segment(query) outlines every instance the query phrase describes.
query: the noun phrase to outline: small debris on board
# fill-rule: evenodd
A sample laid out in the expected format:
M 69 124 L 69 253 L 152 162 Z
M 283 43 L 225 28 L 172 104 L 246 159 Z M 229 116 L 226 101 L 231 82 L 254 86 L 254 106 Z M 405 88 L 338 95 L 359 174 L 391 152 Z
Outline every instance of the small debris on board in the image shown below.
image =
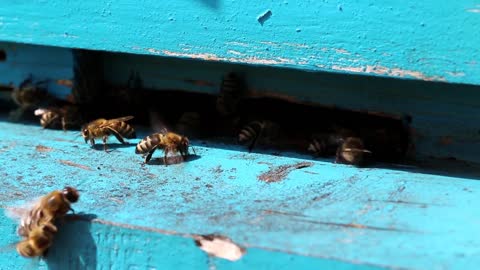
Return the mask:
M 236 261 L 242 258 L 245 253 L 246 253 L 246 249 L 233 242 L 232 240 L 225 236 L 212 234 L 210 235 L 198 235 L 194 236 L 195 243 L 201 250 L 205 251 L 208 255 L 232 261 Z

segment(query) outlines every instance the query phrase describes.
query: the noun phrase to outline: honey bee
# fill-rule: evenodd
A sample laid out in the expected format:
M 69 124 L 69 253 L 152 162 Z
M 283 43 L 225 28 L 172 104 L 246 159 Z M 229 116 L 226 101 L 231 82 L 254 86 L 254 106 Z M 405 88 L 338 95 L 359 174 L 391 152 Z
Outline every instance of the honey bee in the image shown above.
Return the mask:
M 61 126 L 62 129 L 65 130 L 70 127 L 78 127 L 81 120 L 79 109 L 78 107 L 71 105 L 66 105 L 60 108 L 54 107 L 44 108 L 40 108 L 34 111 L 35 116 L 40 116 L 40 123 L 43 128 L 56 128 Z
M 46 195 L 41 197 L 28 209 L 8 209 L 7 214 L 13 218 L 20 217 L 20 222 L 17 229 L 17 234 L 24 238 L 17 245 L 17 252 L 24 257 L 36 257 L 44 255 L 47 250 L 52 244 L 53 238 L 57 231 L 57 228 L 54 224 L 58 219 L 64 217 L 69 210 L 73 211 L 70 204 L 77 202 L 79 198 L 79 193 L 75 188 L 66 186 L 63 190 L 56 190 Z
M 25 80 L 17 87 L 12 91 L 12 99 L 19 107 L 24 108 L 31 108 L 50 98 L 46 88 L 47 81 L 41 81 L 34 83 L 31 76 Z
M 79 198 L 79 193 L 75 188 L 66 186 L 63 190 L 56 190 L 42 197 L 28 210 L 22 215 L 17 231 L 20 236 L 26 237 L 37 227 L 42 224 L 55 221 L 57 219 L 66 215 L 68 211 L 73 211 L 70 204 L 77 202 Z
M 314 136 L 308 146 L 307 151 L 311 152 L 317 156 L 323 156 L 323 157 L 335 155 L 337 149 L 345 139 L 337 134 L 318 134 Z
M 221 86 L 219 95 L 216 101 L 216 107 L 218 112 L 223 116 L 228 116 L 232 115 L 237 111 L 237 107 L 244 90 L 244 83 L 235 73 L 231 72 L 226 75 L 223 79 Z
M 248 144 L 249 151 L 251 151 L 257 143 L 259 141 L 266 144 L 269 144 L 278 137 L 280 128 L 278 124 L 268 120 L 256 120 L 251 122 L 250 122 L 241 129 L 238 135 L 238 142 L 241 144 Z
M 135 151 L 136 154 L 143 154 L 145 158 L 145 163 L 149 162 L 153 154 L 158 147 L 164 150 L 164 156 L 163 160 L 165 165 L 167 165 L 167 156 L 169 152 L 175 153 L 180 152 L 183 159 L 188 155 L 189 141 L 187 137 L 171 132 L 164 131 L 160 133 L 155 133 L 144 138 L 137 144 Z
M 133 116 L 127 116 L 108 120 L 103 118 L 95 120 L 87 124 L 82 127 L 82 135 L 86 142 L 86 144 L 89 140 L 92 146 L 95 144 L 95 138 L 102 138 L 105 152 L 107 149 L 106 145 L 107 139 L 110 135 L 114 135 L 117 139 L 117 140 L 123 144 L 125 144 L 124 138 L 131 139 L 136 137 L 135 129 L 125 122 L 133 118 Z
M 329 156 L 335 155 L 339 146 L 344 142 L 347 137 L 354 137 L 354 133 L 349 129 L 337 127 L 333 127 L 333 129 L 328 132 L 321 133 L 313 135 L 310 143 L 308 146 L 307 151 L 311 152 L 315 155 L 324 157 Z
M 364 148 L 363 140 L 357 137 L 347 137 L 343 143 L 339 146 L 336 155 L 336 163 L 351 164 L 357 166 L 361 166 L 365 164 L 366 158 L 366 153 L 368 156 L 372 152 Z
M 49 247 L 52 245 L 54 237 L 57 231 L 56 227 L 53 223 L 47 222 L 36 227 L 28 233 L 24 240 L 21 241 L 17 244 L 16 249 L 21 256 L 29 258 L 36 257 L 44 256 Z
M 18 121 L 24 117 L 26 112 L 32 110 L 36 107 L 42 104 L 46 104 L 53 99 L 48 93 L 46 87 L 47 81 L 42 81 L 34 83 L 32 77 L 30 76 L 17 87 L 15 87 L 11 93 L 11 97 L 16 105 L 18 105 L 18 108 L 10 112 L 9 119 L 13 121 Z

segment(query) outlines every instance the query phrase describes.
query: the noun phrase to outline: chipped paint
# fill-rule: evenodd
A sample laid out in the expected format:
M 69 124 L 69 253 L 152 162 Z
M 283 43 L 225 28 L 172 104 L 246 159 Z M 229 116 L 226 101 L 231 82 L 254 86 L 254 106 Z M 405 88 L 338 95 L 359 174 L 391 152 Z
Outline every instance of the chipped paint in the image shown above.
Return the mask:
M 363 73 L 381 75 L 386 75 L 394 77 L 411 78 L 419 79 L 427 81 L 446 81 L 445 77 L 433 76 L 428 76 L 418 71 L 414 71 L 397 68 L 390 68 L 382 66 L 374 66 L 368 65 L 365 67 L 356 67 L 346 66 L 348 67 L 335 65 L 331 69 L 345 71 L 356 73 Z
M 200 249 L 204 251 L 211 256 L 217 257 L 232 261 L 236 261 L 242 258 L 246 254 L 246 249 L 233 242 L 232 240 L 225 236 L 217 235 L 198 235 L 194 237 L 195 243 Z
M 220 57 L 216 55 L 212 54 L 197 54 L 181 53 L 169 51 L 161 51 L 153 49 L 148 49 L 149 52 L 155 54 L 159 55 L 163 55 L 173 57 L 179 57 L 186 58 L 199 59 L 209 61 L 221 61 L 235 63 L 257 64 L 268 65 L 277 65 L 290 64 L 294 64 L 294 61 L 287 59 L 283 58 L 267 59 L 261 59 L 256 57 L 238 58 L 232 58 Z

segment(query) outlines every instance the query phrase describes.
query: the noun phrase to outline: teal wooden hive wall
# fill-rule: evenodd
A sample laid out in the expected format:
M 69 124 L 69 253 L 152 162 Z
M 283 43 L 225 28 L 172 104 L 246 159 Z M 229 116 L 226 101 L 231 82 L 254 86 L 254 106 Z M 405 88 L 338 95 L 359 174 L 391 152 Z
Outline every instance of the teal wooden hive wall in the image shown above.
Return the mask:
M 109 153 L 89 147 L 77 133 L 42 129 L 35 123 L 11 123 L 2 115 L 0 123 L 0 208 L 7 210 L 69 184 L 81 188 L 81 200 L 73 206 L 77 213 L 66 218 L 47 256 L 32 267 L 43 269 L 452 269 L 477 269 L 480 262 L 480 190 L 478 158 L 480 137 L 480 35 L 480 7 L 478 1 L 313 1 L 239 1 L 229 0 L 127 1 L 23 1 L 5 0 L 0 7 L 0 58 L 0 87 L 18 86 L 27 76 L 49 79 L 48 91 L 61 99 L 70 99 L 72 88 L 63 82 L 74 79 L 75 54 L 80 49 L 98 51 L 102 58 L 101 75 L 110 85 L 122 85 L 133 69 L 141 76 L 145 87 L 154 91 L 175 90 L 212 95 L 218 94 L 222 76 L 231 70 L 244 74 L 251 96 L 274 97 L 298 103 L 309 103 L 394 115 L 411 114 L 415 132 L 416 162 L 411 165 L 380 164 L 369 168 L 357 168 L 298 153 L 271 150 L 249 153 L 242 147 L 213 140 L 191 140 L 198 157 L 181 164 L 145 166 L 134 152 L 134 146 L 116 147 Z M 2 213 L 0 217 L 0 269 L 20 269 L 33 262 L 19 256 L 11 246 L 20 239 L 15 232 L 17 223 Z M 194 243 L 201 235 L 222 234 L 247 251 L 238 261 L 231 261 L 208 255 Z M 266 182 L 264 176 L 281 170 L 282 174 L 277 182 Z M 140 139 L 151 131 L 145 127 L 138 130 Z M 0 101 L 10 98 L 4 91 L 0 91 Z

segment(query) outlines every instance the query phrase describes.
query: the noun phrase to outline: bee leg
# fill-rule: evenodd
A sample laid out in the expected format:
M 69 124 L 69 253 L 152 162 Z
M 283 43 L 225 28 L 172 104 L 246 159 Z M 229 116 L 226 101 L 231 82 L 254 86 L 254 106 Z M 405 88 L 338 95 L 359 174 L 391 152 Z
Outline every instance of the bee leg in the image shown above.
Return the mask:
M 104 151 L 107 151 L 107 140 L 108 136 L 106 135 L 104 136 L 103 137 L 103 141 Z
M 152 149 L 146 156 L 144 162 L 145 164 L 149 162 L 150 161 L 152 156 L 156 149 L 157 148 Z
M 168 165 L 167 161 L 167 157 L 169 150 L 168 152 L 168 148 L 165 148 L 164 153 L 164 159 L 163 157 L 164 165 L 167 166 Z
M 118 131 L 112 128 L 109 128 L 109 129 L 111 132 L 116 138 L 120 143 L 125 144 L 126 144 L 126 143 L 122 135 L 119 134 Z
M 95 140 L 94 139 L 90 139 L 90 142 L 91 146 L 95 145 Z
M 66 128 L 67 124 L 64 116 L 63 118 L 62 116 L 61 120 L 62 128 L 65 133 L 67 130 Z

